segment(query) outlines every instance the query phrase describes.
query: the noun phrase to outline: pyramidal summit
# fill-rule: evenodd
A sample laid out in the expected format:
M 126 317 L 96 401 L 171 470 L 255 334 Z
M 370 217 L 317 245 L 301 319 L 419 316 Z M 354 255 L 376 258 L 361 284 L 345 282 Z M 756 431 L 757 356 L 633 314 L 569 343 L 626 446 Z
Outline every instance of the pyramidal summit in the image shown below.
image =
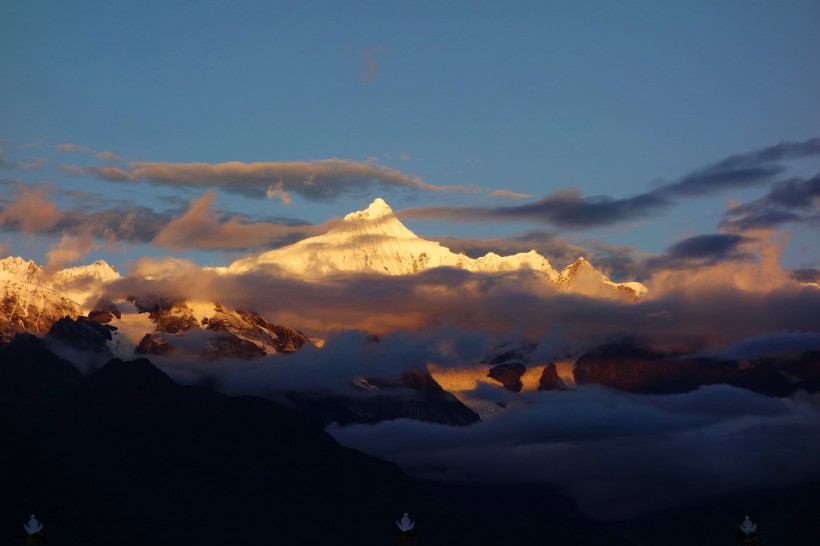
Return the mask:
M 312 279 L 351 273 L 376 273 L 390 276 L 415 274 L 427 270 L 440 267 L 456 268 L 478 273 L 487 273 L 531 270 L 542 274 L 545 280 L 561 290 L 598 297 L 611 297 L 633 301 L 647 292 L 647 288 L 638 282 L 614 283 L 582 258 L 560 272 L 555 269 L 546 258 L 534 251 L 503 256 L 491 252 L 478 258 L 472 258 L 461 253 L 456 253 L 436 242 L 421 238 L 401 223 L 387 203 L 382 198 L 376 198 L 366 209 L 348 214 L 325 234 L 305 239 L 291 245 L 242 258 L 224 268 L 213 268 L 222 274 L 266 273 Z

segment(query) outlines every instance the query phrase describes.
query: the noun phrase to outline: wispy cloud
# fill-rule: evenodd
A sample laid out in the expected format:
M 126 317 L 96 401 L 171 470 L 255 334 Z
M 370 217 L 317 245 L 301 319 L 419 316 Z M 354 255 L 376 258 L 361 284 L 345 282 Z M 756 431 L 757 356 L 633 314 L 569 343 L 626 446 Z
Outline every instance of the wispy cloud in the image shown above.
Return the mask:
M 615 198 L 608 196 L 583 196 L 579 190 L 572 188 L 557 191 L 535 202 L 512 206 L 494 207 L 418 207 L 400 211 L 401 217 L 414 219 L 429 218 L 452 222 L 517 221 L 544 223 L 567 228 L 588 228 L 612 225 L 645 219 L 668 209 L 682 199 L 711 194 L 730 188 L 757 186 L 772 182 L 787 169 L 781 162 L 820 154 L 820 137 L 802 142 L 783 142 L 771 147 L 743 154 L 731 156 L 712 165 L 698 169 L 673 182 L 659 185 L 649 191 L 628 198 Z
M 88 148 L 75 143 L 63 143 L 55 145 L 55 149 L 60 152 L 67 153 L 89 153 L 93 151 Z
M 323 160 L 290 162 L 259 162 L 255 163 L 229 162 L 216 164 L 202 163 L 179 163 L 133 162 L 126 168 L 103 166 L 82 167 L 74 165 L 64 165 L 62 170 L 76 174 L 91 174 L 111 182 L 128 182 L 145 181 L 158 185 L 203 189 L 218 188 L 224 191 L 253 198 L 267 197 L 270 188 L 290 194 L 294 194 L 311 201 L 330 201 L 345 193 L 374 187 L 417 190 L 428 192 L 453 192 L 467 194 L 482 191 L 478 188 L 466 186 L 440 186 L 427 183 L 422 178 L 404 173 L 398 170 L 369 162 L 356 162 L 338 159 Z
M 380 58 L 385 52 L 384 48 L 380 47 L 365 50 L 362 55 L 364 66 L 364 72 L 363 77 L 364 81 L 372 81 L 376 79 L 381 69 L 381 62 Z
M 749 203 L 735 205 L 726 212 L 720 224 L 721 228 L 733 231 L 743 231 L 753 229 L 770 228 L 791 222 L 800 222 L 815 225 L 820 225 L 820 173 L 807 180 L 795 179 L 779 182 L 764 196 Z

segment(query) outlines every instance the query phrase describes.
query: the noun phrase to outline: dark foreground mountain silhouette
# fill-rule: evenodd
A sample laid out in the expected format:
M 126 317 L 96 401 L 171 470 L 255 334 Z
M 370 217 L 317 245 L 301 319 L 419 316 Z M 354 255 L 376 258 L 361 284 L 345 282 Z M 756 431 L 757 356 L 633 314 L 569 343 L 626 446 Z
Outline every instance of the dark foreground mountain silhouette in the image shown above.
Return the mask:
M 115 359 L 84 379 L 33 336 L 25 336 L 0 349 L 0 425 L 0 544 L 21 544 L 22 523 L 34 512 L 44 522 L 48 545 L 186 545 L 209 546 L 273 544 L 304 545 L 334 544 L 383 545 L 391 542 L 393 522 L 407 510 L 417 522 L 421 544 L 628 544 L 580 513 L 571 499 L 552 488 L 537 486 L 455 486 L 418 482 L 406 476 L 396 465 L 343 447 L 310 420 L 275 403 L 254 397 L 230 397 L 203 388 L 179 386 L 144 358 L 128 362 Z

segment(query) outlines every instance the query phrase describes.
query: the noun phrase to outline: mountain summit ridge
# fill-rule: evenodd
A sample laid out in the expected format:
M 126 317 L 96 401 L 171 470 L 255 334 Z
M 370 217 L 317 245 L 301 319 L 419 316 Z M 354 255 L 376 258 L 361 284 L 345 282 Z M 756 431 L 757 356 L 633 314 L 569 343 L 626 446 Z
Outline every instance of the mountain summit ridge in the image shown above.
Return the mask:
M 462 253 L 456 253 L 437 242 L 422 238 L 402 224 L 388 204 L 382 198 L 376 198 L 366 209 L 349 213 L 326 233 L 305 239 L 294 244 L 236 260 L 228 266 L 214 269 L 221 274 L 241 274 L 253 272 L 290 275 L 308 279 L 319 279 L 329 276 L 345 274 L 374 273 L 391 276 L 413 274 L 439 267 L 456 268 L 478 273 L 492 273 L 531 270 L 542 275 L 560 290 L 598 297 L 611 297 L 633 301 L 646 292 L 646 287 L 638 283 L 614 283 L 582 257 L 559 273 L 546 258 L 535 251 L 504 256 L 491 252 L 478 258 L 472 258 Z

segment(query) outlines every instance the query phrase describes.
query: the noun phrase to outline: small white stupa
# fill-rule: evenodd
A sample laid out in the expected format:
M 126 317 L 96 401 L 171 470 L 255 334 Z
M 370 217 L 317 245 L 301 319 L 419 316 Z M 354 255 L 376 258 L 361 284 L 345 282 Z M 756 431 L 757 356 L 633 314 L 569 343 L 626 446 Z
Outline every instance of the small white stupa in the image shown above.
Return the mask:
M 410 531 L 415 527 L 415 523 L 410 520 L 408 513 L 405 512 L 403 516 L 400 521 L 396 521 L 396 525 L 401 532 L 406 533 Z
M 739 525 L 740 530 L 747 535 L 755 532 L 757 528 L 757 525 L 753 523 L 748 515 L 747 515 L 744 520 L 742 524 Z
M 37 520 L 34 514 L 31 514 L 28 522 L 23 525 L 25 531 L 30 537 L 38 534 L 42 532 L 43 527 L 43 523 Z

